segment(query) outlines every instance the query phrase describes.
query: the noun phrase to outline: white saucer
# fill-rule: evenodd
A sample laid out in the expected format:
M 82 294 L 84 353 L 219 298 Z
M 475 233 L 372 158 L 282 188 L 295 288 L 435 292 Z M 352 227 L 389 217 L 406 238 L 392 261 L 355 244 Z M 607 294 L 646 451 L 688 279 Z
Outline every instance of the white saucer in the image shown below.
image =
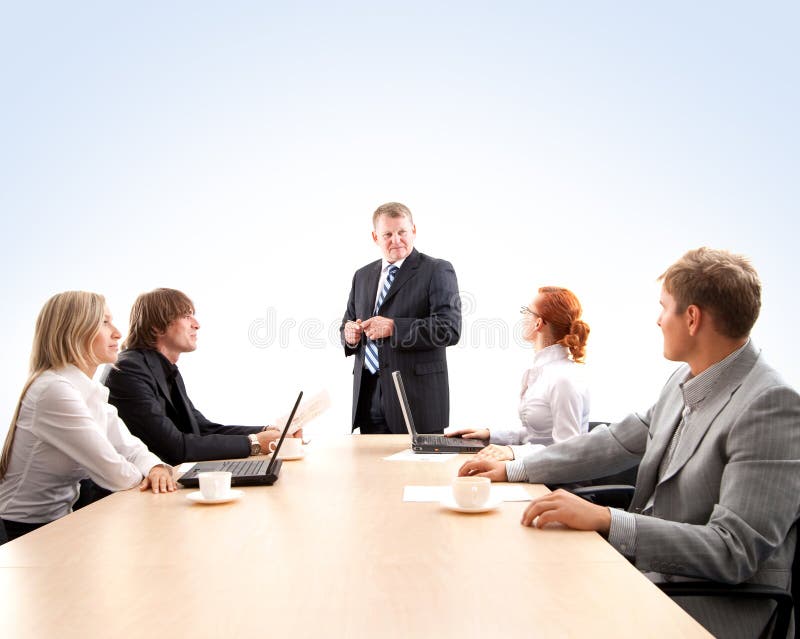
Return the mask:
M 481 513 L 493 510 L 499 507 L 503 503 L 503 499 L 501 497 L 492 495 L 484 505 L 477 507 L 463 507 L 457 504 L 451 493 L 441 500 L 440 504 L 445 507 L 456 512 L 467 513 Z
M 237 500 L 244 496 L 244 491 L 238 490 L 231 490 L 227 496 L 215 499 L 204 499 L 200 490 L 194 491 L 186 495 L 186 498 L 195 503 L 206 504 L 219 504 Z

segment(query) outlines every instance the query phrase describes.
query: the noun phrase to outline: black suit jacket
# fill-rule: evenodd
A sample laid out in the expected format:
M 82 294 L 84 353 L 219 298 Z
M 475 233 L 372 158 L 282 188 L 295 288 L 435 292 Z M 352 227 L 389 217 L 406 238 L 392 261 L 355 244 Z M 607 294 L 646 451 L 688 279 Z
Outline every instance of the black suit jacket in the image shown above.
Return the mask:
M 380 365 L 379 378 L 388 428 L 395 433 L 407 433 L 390 372 L 400 370 L 418 432 L 441 432 L 449 425 L 449 387 L 445 347 L 458 343 L 461 329 L 461 308 L 456 275 L 452 263 L 425 255 L 413 249 L 400 268 L 377 314 L 394 320 L 394 333 L 391 337 L 377 341 Z M 354 349 L 344 343 L 343 331 L 346 321 L 372 318 L 382 262 L 378 260 L 358 270 L 354 276 L 346 310 L 340 329 L 346 356 L 355 355 L 352 417 L 351 424 L 354 429 L 362 376 L 363 372 L 365 336 Z
M 115 368 L 109 367 L 104 383 L 109 389 L 109 402 L 115 406 L 130 432 L 141 439 L 149 449 L 161 459 L 171 464 L 195 461 L 247 457 L 251 451 L 247 434 L 259 432 L 262 427 L 225 426 L 209 421 L 194 406 L 188 397 L 180 372 L 176 374 L 175 383 L 186 407 L 184 411 L 173 405 L 161 357 L 158 352 L 146 349 L 132 349 L 121 352 Z

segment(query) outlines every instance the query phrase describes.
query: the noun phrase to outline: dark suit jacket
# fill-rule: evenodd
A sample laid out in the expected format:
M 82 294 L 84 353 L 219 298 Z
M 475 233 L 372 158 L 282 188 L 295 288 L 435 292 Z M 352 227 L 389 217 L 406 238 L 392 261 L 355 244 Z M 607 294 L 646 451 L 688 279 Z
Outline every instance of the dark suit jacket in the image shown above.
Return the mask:
M 120 416 L 132 434 L 140 438 L 153 453 L 170 464 L 213 459 L 242 458 L 250 454 L 250 445 L 246 434 L 259 432 L 262 427 L 225 426 L 209 421 L 194 406 L 188 397 L 180 372 L 176 374 L 175 382 L 186 406 L 185 412 L 180 410 L 173 405 L 160 353 L 146 349 L 131 349 L 121 352 L 115 368 L 109 367 L 104 383 L 109 389 L 109 402 L 116 407 Z M 188 424 L 185 417 L 188 413 Z
M 458 343 L 461 329 L 461 308 L 456 275 L 451 263 L 425 255 L 414 249 L 404 261 L 385 298 L 378 314 L 394 320 L 394 333 L 391 337 L 377 341 L 380 365 L 379 378 L 387 424 L 392 433 L 407 433 L 390 372 L 400 370 L 418 432 L 441 432 L 449 425 L 449 389 L 445 347 Z M 373 314 L 382 262 L 378 260 L 358 270 L 354 276 L 346 310 L 340 329 L 343 343 L 344 324 L 350 320 L 371 318 Z M 344 343 L 345 355 L 355 355 L 353 394 L 352 423 L 354 428 L 363 371 L 365 336 L 355 349 Z

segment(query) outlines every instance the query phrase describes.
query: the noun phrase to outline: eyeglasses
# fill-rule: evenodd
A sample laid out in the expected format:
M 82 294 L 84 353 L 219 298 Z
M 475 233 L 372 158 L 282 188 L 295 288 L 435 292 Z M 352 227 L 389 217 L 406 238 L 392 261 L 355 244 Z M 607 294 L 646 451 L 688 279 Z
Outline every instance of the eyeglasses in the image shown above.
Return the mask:
M 529 314 L 534 316 L 537 317 L 542 318 L 539 314 L 532 310 L 528 307 L 524 305 L 520 307 L 520 313 L 523 315 Z

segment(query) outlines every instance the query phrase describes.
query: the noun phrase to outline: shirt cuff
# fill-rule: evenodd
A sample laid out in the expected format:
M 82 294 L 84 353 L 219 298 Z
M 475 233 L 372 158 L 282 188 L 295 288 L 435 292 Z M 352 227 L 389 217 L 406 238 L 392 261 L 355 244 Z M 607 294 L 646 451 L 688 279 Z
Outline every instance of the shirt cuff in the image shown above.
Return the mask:
M 516 482 L 527 481 L 527 474 L 525 470 L 525 466 L 523 460 L 506 461 L 506 466 L 507 482 Z
M 632 513 L 616 508 L 609 508 L 611 516 L 611 520 L 608 538 L 609 543 L 624 556 L 630 560 L 634 560 L 636 545 L 636 518 Z

